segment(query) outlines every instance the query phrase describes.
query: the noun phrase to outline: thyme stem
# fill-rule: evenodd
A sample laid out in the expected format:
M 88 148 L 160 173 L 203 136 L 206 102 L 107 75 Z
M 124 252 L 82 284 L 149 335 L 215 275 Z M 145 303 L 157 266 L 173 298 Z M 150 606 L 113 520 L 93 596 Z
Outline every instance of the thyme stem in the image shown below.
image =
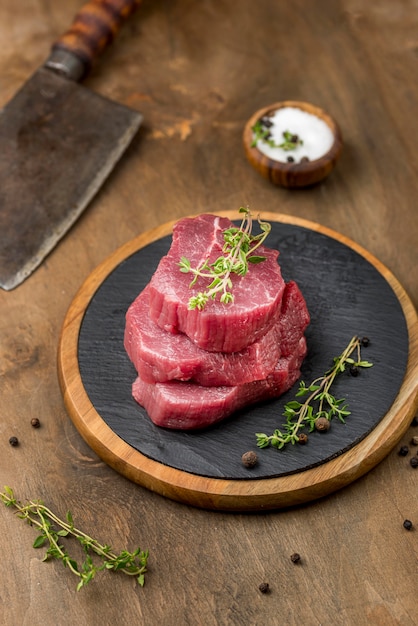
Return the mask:
M 204 260 L 197 268 L 193 268 L 189 260 L 185 257 L 181 258 L 179 264 L 180 271 L 184 273 L 190 273 L 194 276 L 189 286 L 193 287 L 199 278 L 204 278 L 211 281 L 204 291 L 200 291 L 197 295 L 191 297 L 189 301 L 189 309 L 195 309 L 202 310 L 205 306 L 209 299 L 215 299 L 218 294 L 223 304 L 233 303 L 232 284 L 231 275 L 236 274 L 244 277 L 248 271 L 250 263 L 255 264 L 264 261 L 265 257 L 253 254 L 264 241 L 271 229 L 271 225 L 258 219 L 261 233 L 257 235 L 252 235 L 253 222 L 251 213 L 248 208 L 241 207 L 239 212 L 244 214 L 241 224 L 238 228 L 234 226 L 223 231 L 224 240 L 223 255 L 219 257 L 213 262 L 209 264 L 209 259 Z
M 264 433 L 256 433 L 257 445 L 261 448 L 272 446 L 282 450 L 287 443 L 296 444 L 299 440 L 299 431 L 308 424 L 311 433 L 314 429 L 316 420 L 323 417 L 330 422 L 336 416 L 341 422 L 345 422 L 345 417 L 350 414 L 344 399 L 337 399 L 329 392 L 338 375 L 346 370 L 347 365 L 365 368 L 371 367 L 372 363 L 361 359 L 361 340 L 355 335 L 340 355 L 334 358 L 332 367 L 322 376 L 315 378 L 308 387 L 301 380 L 296 396 L 307 396 L 303 404 L 296 400 L 286 403 L 283 415 L 288 419 L 281 429 L 276 429 L 270 437 Z M 350 356 L 357 349 L 357 361 Z M 314 411 L 314 403 L 317 403 L 317 407 Z
M 268 118 L 260 118 L 252 128 L 254 135 L 251 147 L 256 147 L 258 142 L 261 141 L 273 148 L 280 148 L 287 152 L 294 150 L 299 146 L 303 145 L 303 140 L 300 139 L 299 136 L 287 130 L 283 131 L 283 139 L 282 143 L 278 144 L 271 138 L 271 133 L 270 129 L 273 124 Z
M 0 495 L 1 499 L 7 507 L 15 507 L 17 516 L 39 530 L 40 534 L 35 540 L 33 548 L 41 548 L 45 543 L 49 544 L 44 559 L 54 558 L 62 561 L 65 566 L 80 579 L 76 590 L 78 590 L 92 580 L 96 573 L 105 569 L 109 570 L 120 571 L 127 575 L 136 577 L 138 583 L 143 587 L 148 555 L 148 551 L 141 551 L 139 547 L 133 553 L 124 550 L 119 554 L 114 553 L 110 546 L 102 544 L 74 526 L 71 513 L 67 511 L 67 521 L 61 519 L 40 501 L 29 500 L 25 505 L 16 499 L 11 488 L 6 486 Z M 60 538 L 72 536 L 84 547 L 85 561 L 79 566 L 74 558 L 70 557 L 64 546 L 60 544 Z M 102 561 L 101 565 L 95 565 L 91 557 L 91 552 L 100 557 Z

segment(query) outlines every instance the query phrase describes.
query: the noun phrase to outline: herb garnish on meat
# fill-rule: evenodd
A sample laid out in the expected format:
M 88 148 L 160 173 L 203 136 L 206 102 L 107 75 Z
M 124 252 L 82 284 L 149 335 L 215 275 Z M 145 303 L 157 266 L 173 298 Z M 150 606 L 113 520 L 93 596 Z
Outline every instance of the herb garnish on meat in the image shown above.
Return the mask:
M 194 276 L 190 284 L 190 288 L 194 286 L 198 278 L 205 278 L 211 281 L 204 290 L 189 299 L 189 309 L 203 310 L 209 299 L 215 299 L 219 295 L 220 302 L 224 304 L 233 303 L 234 297 L 231 291 L 233 287 L 231 277 L 232 273 L 243 277 L 247 274 L 250 264 L 256 264 L 264 261 L 266 257 L 253 254 L 264 241 L 271 229 L 271 225 L 267 222 L 261 221 L 258 217 L 258 222 L 261 232 L 257 235 L 252 234 L 253 219 L 249 208 L 240 207 L 239 212 L 244 214 L 240 227 L 232 227 L 223 231 L 224 240 L 223 255 L 218 257 L 212 264 L 207 258 L 196 268 L 192 268 L 189 260 L 185 257 L 181 257 L 179 264 L 181 273 L 192 273 Z

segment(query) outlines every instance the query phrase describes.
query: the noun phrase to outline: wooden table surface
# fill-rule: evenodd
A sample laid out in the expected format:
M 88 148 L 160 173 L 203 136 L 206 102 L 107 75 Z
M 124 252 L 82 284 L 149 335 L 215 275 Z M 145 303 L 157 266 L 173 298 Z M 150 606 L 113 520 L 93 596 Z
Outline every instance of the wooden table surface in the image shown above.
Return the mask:
M 373 470 L 344 489 L 311 504 L 274 512 L 249 514 L 207 511 L 172 501 L 129 481 L 102 462 L 83 440 L 66 413 L 57 377 L 57 348 L 64 317 L 79 287 L 99 263 L 135 236 L 183 215 L 239 208 L 248 204 L 254 211 L 282 213 L 312 220 L 346 235 L 375 255 L 398 278 L 416 307 L 418 303 L 417 137 L 418 133 L 418 1 L 303 0 L 283 1 L 145 0 L 86 82 L 92 89 L 144 113 L 144 125 L 116 170 L 72 230 L 27 281 L 11 292 L 0 291 L 1 480 L 22 500 L 38 497 L 63 516 L 70 509 L 78 526 L 118 549 L 149 548 L 149 566 L 144 589 L 121 574 L 103 573 L 86 588 L 76 593 L 76 579 L 58 562 L 42 563 L 43 552 L 32 549 L 36 532 L 3 506 L 0 510 L 0 622 L 6 626 L 95 624 L 198 625 L 408 625 L 417 623 L 418 473 L 409 463 L 418 450 L 408 443 L 418 432 L 412 425 L 391 453 Z M 241 137 L 246 120 L 259 108 L 283 99 L 308 101 L 324 108 L 341 124 L 345 147 L 336 169 L 327 180 L 313 188 L 296 191 L 282 189 L 261 178 L 245 159 Z M 81 0 L 18 2 L 0 4 L 0 107 L 4 104 L 46 57 L 52 41 L 67 28 Z M 397 455 L 400 444 L 411 446 L 407 457 Z M 261 582 L 269 582 L 270 594 L 259 593 Z M 296 551 L 303 559 L 295 566 L 289 556 Z M 405 518 L 414 522 L 412 532 L 403 528 Z M 8 444 L 11 435 L 20 439 L 17 448 Z M 36 416 L 42 424 L 38 430 L 30 425 Z

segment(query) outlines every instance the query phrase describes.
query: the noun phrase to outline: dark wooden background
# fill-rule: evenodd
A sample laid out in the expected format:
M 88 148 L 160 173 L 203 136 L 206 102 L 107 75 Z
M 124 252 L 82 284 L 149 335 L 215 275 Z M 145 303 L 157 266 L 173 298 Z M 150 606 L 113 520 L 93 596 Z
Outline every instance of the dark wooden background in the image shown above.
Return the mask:
M 342 491 L 310 505 L 266 514 L 230 514 L 204 511 L 173 502 L 129 482 L 104 464 L 86 445 L 66 414 L 57 378 L 56 353 L 64 316 L 80 285 L 100 261 L 137 234 L 183 215 L 249 206 L 255 211 L 270 211 L 308 218 L 345 234 L 377 256 L 395 275 L 418 306 L 417 138 L 418 134 L 418 0 L 344 0 L 242 1 L 222 0 L 146 0 L 86 82 L 92 89 L 143 112 L 146 121 L 127 154 L 84 215 L 31 278 L 13 292 L 0 292 L 0 469 L 2 484 L 12 486 L 20 499 L 40 498 L 63 515 L 70 508 L 79 526 L 118 548 L 141 546 L 150 550 L 149 572 L 144 590 L 122 576 L 106 574 L 77 594 L 73 577 L 58 563 L 41 563 L 42 555 L 31 548 L 36 533 L 5 508 L 0 508 L 0 621 L 7 626 L 34 624 L 69 626 L 82 621 L 87 624 L 208 625 L 228 624 L 334 626 L 351 624 L 384 625 L 416 623 L 418 535 L 417 471 L 409 467 L 410 456 L 398 457 L 397 448 L 374 470 Z M 345 148 L 336 170 L 323 184 L 308 190 L 290 191 L 274 187 L 260 177 L 245 160 L 241 137 L 245 122 L 256 109 L 283 99 L 306 100 L 326 109 L 341 125 Z M 0 4 L 0 108 L 47 56 L 51 42 L 66 29 L 80 5 L 79 0 L 18 2 Z M 262 595 L 257 588 L 262 581 L 270 582 L 271 594 Z M 300 552 L 303 561 L 296 566 L 289 560 L 292 552 Z M 18 436 L 21 445 L 13 449 L 8 442 L 10 435 Z M 408 443 L 418 429 L 410 428 L 401 443 Z M 416 525 L 409 533 L 402 526 L 406 517 Z M 32 417 L 40 418 L 41 429 L 30 427 Z

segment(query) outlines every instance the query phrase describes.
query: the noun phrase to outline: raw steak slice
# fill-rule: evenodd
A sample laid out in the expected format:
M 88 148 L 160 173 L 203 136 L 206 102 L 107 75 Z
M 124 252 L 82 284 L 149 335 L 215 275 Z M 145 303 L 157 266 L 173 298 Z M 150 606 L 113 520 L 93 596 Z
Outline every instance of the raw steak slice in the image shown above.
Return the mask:
M 279 320 L 280 340 L 280 347 L 282 356 L 290 356 L 296 349 L 300 339 L 310 322 L 310 315 L 304 298 L 298 286 L 293 280 L 286 284 L 283 296 Z
M 300 376 L 300 367 L 306 354 L 306 342 L 303 336 L 294 355 L 280 358 L 274 370 L 266 379 L 234 386 L 205 387 L 188 382 L 173 381 L 165 383 L 148 383 L 138 377 L 133 384 L 132 391 L 134 399 L 145 408 L 153 423 L 160 427 L 183 430 L 201 429 L 220 421 L 243 407 L 260 401 L 280 396 L 292 386 Z
M 223 230 L 232 226 L 230 219 L 205 214 L 194 218 L 185 218 L 177 222 L 173 230 L 173 238 L 171 247 L 167 255 L 162 258 L 150 282 L 150 318 L 164 330 L 173 333 L 183 332 L 202 349 L 210 351 L 237 352 L 245 348 L 267 332 L 276 320 L 280 307 L 285 284 L 277 261 L 278 251 L 261 246 L 256 253 L 266 257 L 266 261 L 251 266 L 246 276 L 232 275 L 234 301 L 233 305 L 225 305 L 216 300 L 210 300 L 202 311 L 188 309 L 189 298 L 207 288 L 207 280 L 199 278 L 193 288 L 189 287 L 193 275 L 180 272 L 179 261 L 183 256 L 189 259 L 193 268 L 208 258 L 211 263 L 221 255 L 224 242 Z
M 234 385 L 264 378 L 271 372 L 281 355 L 280 342 L 281 329 L 278 323 L 260 339 L 240 352 L 231 353 L 211 352 L 204 351 L 195 344 L 183 333 L 173 335 L 161 329 L 149 318 L 149 287 L 146 287 L 131 305 L 126 316 L 125 339 L 125 348 L 139 375 L 145 382 L 164 382 L 175 379 L 182 381 L 190 380 L 204 386 Z
M 204 386 L 231 386 L 265 378 L 272 371 L 280 356 L 288 356 L 294 351 L 309 321 L 309 315 L 302 295 L 295 282 L 290 282 L 285 288 L 279 321 L 260 339 L 238 353 L 207 352 L 199 348 L 184 334 L 173 335 L 162 330 L 149 317 L 149 286 L 143 290 L 129 308 L 126 317 L 125 340 L 125 348 L 139 375 L 145 382 L 166 382 L 170 380 L 192 381 Z

